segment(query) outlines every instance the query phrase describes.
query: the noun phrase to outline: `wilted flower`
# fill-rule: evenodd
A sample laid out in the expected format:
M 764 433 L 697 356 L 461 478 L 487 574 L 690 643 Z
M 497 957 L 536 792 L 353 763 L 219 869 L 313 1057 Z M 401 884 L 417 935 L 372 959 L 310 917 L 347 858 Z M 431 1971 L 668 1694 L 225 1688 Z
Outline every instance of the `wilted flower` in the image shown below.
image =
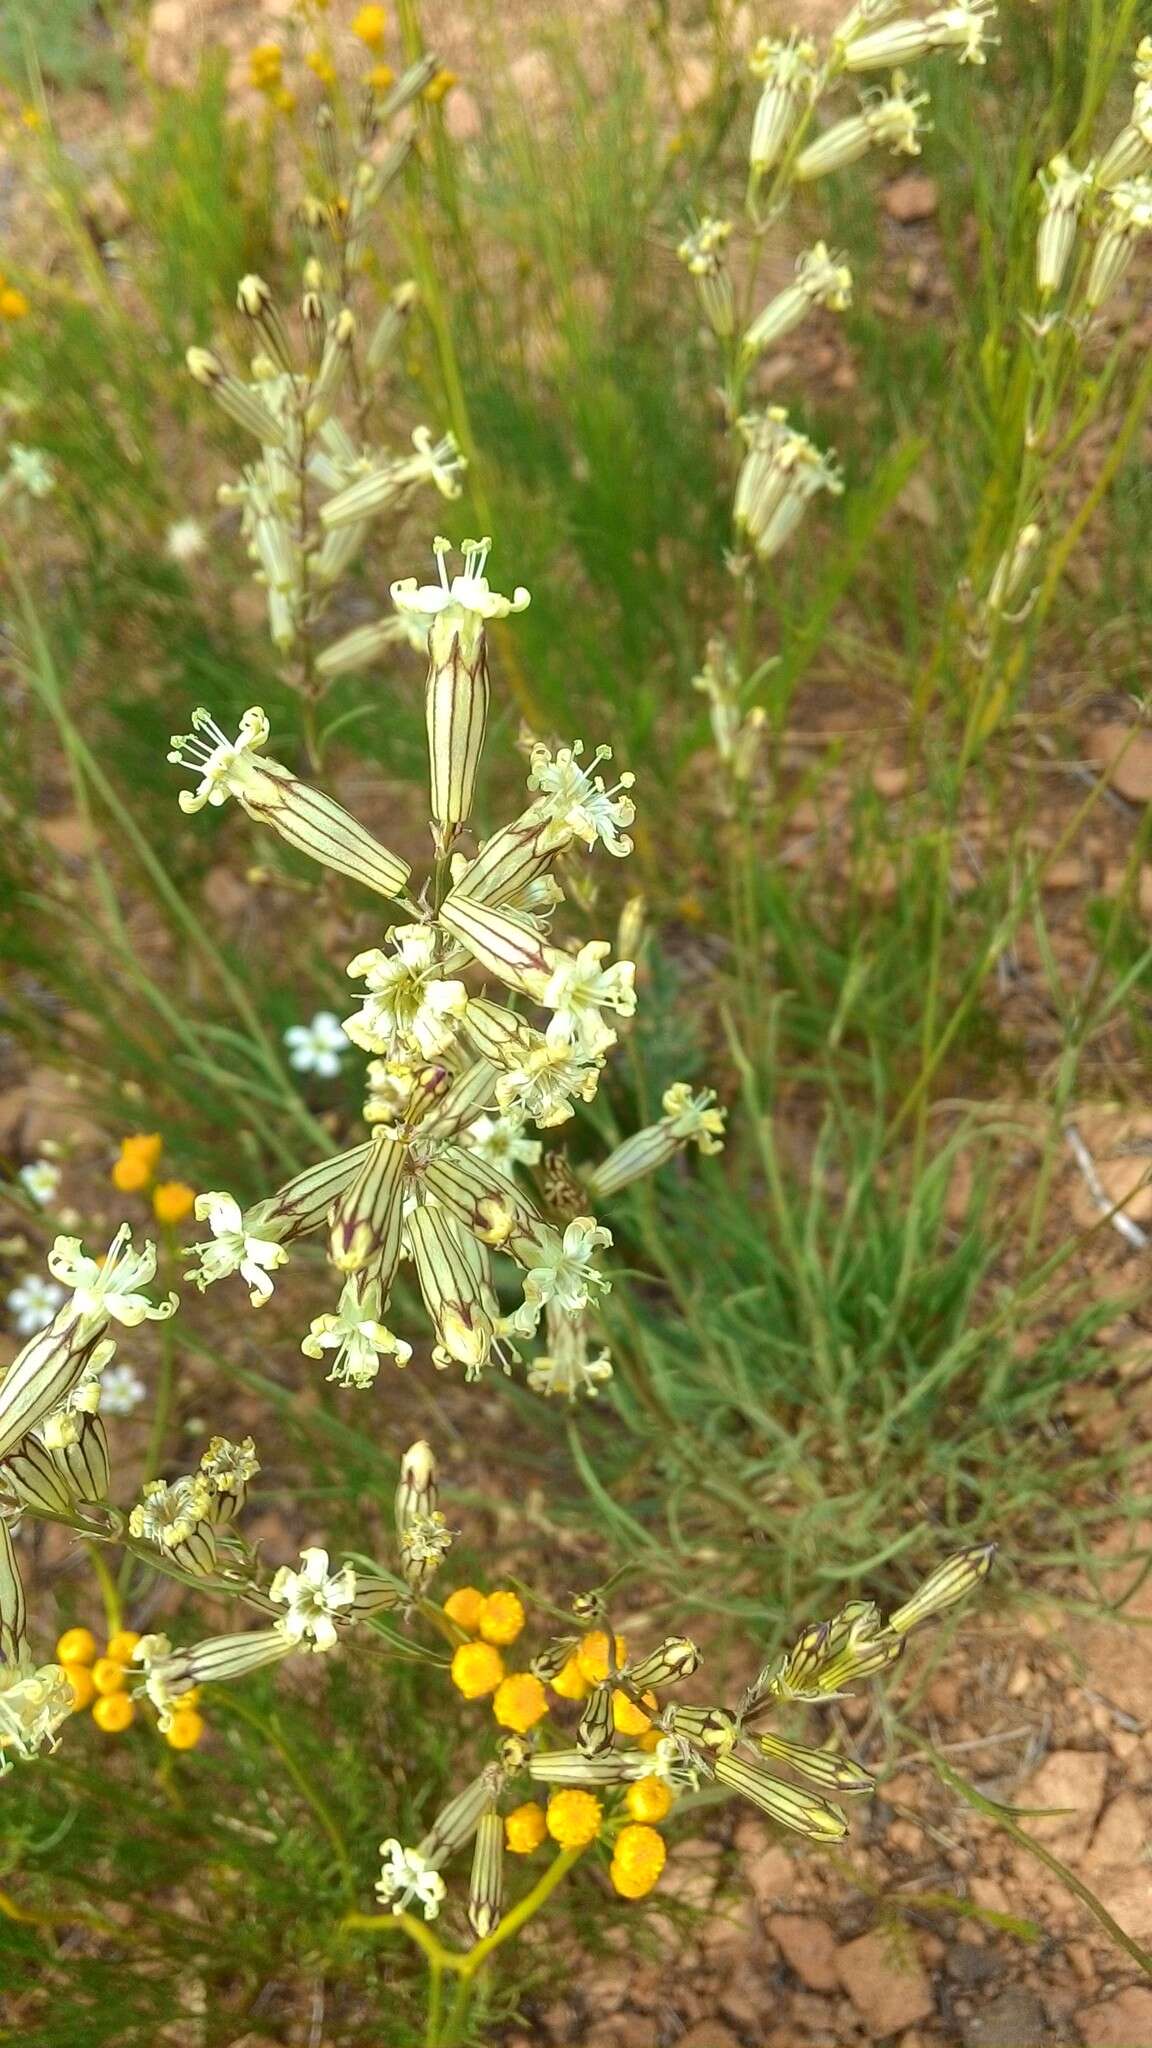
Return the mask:
M 861 112 L 833 125 L 800 153 L 792 170 L 797 182 L 811 181 L 852 164 L 874 147 L 911 155 L 920 154 L 919 138 L 923 127 L 920 109 L 928 104 L 928 94 L 908 95 L 908 82 L 901 71 L 894 74 L 890 93 L 877 88 L 861 96 Z
M 818 55 L 816 43 L 794 31 L 787 40 L 760 38 L 748 62 L 753 76 L 761 81 L 761 93 L 754 117 L 749 153 L 750 165 L 755 177 L 776 166 L 790 139 L 802 108 L 815 97 Z

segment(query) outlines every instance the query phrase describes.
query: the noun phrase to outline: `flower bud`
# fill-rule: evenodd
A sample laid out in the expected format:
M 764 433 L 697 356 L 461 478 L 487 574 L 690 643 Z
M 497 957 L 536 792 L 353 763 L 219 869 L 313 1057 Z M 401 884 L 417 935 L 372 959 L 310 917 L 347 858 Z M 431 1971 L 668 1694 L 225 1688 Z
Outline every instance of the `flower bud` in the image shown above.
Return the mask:
M 377 374 L 396 348 L 419 299 L 419 288 L 413 280 L 405 280 L 392 292 L 368 343 L 365 360 L 368 372 Z
M 1039 175 L 1043 200 L 1036 250 L 1036 283 L 1041 297 L 1048 298 L 1058 291 L 1063 280 L 1075 240 L 1078 221 L 1092 181 L 1091 170 L 1078 171 L 1065 154 L 1058 154 Z
M 27 1623 L 26 1601 L 7 1519 L 0 1515 L 0 1660 L 10 1665 L 19 1664 L 26 1647 Z
M 321 651 L 316 662 L 317 672 L 327 679 L 367 666 L 377 659 L 388 647 L 405 642 L 407 637 L 401 624 L 392 616 L 352 630 Z
M 694 279 L 705 314 L 715 334 L 722 338 L 731 336 L 734 326 L 734 298 L 731 278 L 727 265 L 725 245 L 732 232 L 731 221 L 707 217 L 678 245 L 678 256 Z
M 1036 557 L 1043 540 L 1043 531 L 1037 523 L 1031 522 L 1021 528 L 1014 541 L 1001 557 L 994 572 L 985 602 L 988 611 L 1011 619 L 1028 597 L 1032 586 L 1032 573 Z
M 910 1599 L 888 1618 L 888 1628 L 902 1637 L 926 1620 L 966 1597 L 990 1572 L 996 1553 L 996 1544 L 968 1547 L 950 1558 L 933 1573 Z
M 469 1923 L 479 1939 L 484 1939 L 492 1933 L 502 1917 L 504 1898 L 504 1822 L 496 1807 L 490 1807 L 482 1814 L 476 1832 L 467 1911 Z
M 194 346 L 185 353 L 187 368 L 195 380 L 207 389 L 227 414 L 264 444 L 274 447 L 283 446 L 286 436 L 284 426 L 261 399 L 236 377 L 228 372 L 215 353 Z
M 1114 190 L 1118 185 L 1152 169 L 1152 78 L 1138 78 L 1129 119 L 1103 157 L 1097 176 L 1097 184 L 1102 191 Z
M 306 419 L 309 430 L 317 429 L 331 412 L 351 361 L 356 332 L 355 316 L 348 307 L 343 307 L 330 326 L 318 370 L 309 392 Z
M 717 1781 L 748 1799 L 782 1826 L 816 1840 L 839 1840 L 847 1833 L 848 1823 L 842 1812 L 820 1797 L 785 1783 L 758 1766 L 733 1755 L 721 1755 L 715 1760 L 714 1771 Z
M 630 1682 L 639 1689 L 676 1683 L 692 1675 L 700 1665 L 700 1651 L 691 1639 L 681 1636 L 668 1637 L 655 1651 L 637 1663 L 629 1665 L 627 1673 Z

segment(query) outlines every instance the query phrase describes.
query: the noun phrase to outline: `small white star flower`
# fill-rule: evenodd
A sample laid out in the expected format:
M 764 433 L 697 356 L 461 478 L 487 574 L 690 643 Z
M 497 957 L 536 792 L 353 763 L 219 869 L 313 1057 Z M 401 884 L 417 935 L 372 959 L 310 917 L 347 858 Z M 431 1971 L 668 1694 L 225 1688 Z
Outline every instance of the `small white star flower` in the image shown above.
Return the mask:
M 328 1379 L 364 1389 L 376 1379 L 382 1355 L 394 1355 L 397 1365 L 403 1368 L 412 1356 L 412 1347 L 389 1330 L 379 1319 L 380 1304 L 379 1289 L 362 1285 L 362 1276 L 353 1273 L 345 1282 L 336 1312 L 315 1317 L 300 1348 L 306 1356 L 320 1360 L 328 1350 L 335 1353 Z
M 175 1312 L 178 1297 L 173 1294 L 154 1306 L 139 1289 L 151 1283 L 156 1271 L 156 1247 L 147 1241 L 138 1253 L 131 1248 L 131 1230 L 126 1223 L 118 1229 L 103 1261 L 84 1255 L 81 1240 L 58 1235 L 46 1260 L 53 1277 L 74 1290 L 72 1312 L 84 1323 L 94 1325 L 111 1319 L 131 1328 L 146 1320 L 165 1320 Z
M 46 1207 L 51 1204 L 58 1190 L 61 1179 L 61 1168 L 51 1161 L 39 1159 L 20 1168 L 17 1177 L 25 1192 L 38 1207 Z
M 404 1848 L 397 1838 L 390 1838 L 379 1845 L 382 1862 L 381 1874 L 376 1886 L 376 1894 L 381 1904 L 391 1904 L 394 1913 L 403 1913 L 414 1898 L 421 1904 L 426 1922 L 437 1918 L 446 1890 L 444 1882 L 437 1870 L 417 1851 Z
M 286 1612 L 276 1625 L 295 1644 L 311 1643 L 317 1652 L 329 1651 L 337 1642 L 337 1630 L 332 1617 L 353 1604 L 356 1588 L 356 1574 L 349 1565 L 330 1575 L 328 1552 L 321 1548 L 307 1548 L 301 1552 L 301 1571 L 281 1566 L 269 1586 L 269 1598 L 286 1606 Z
M 194 1245 L 191 1250 L 199 1259 L 199 1265 L 186 1276 L 203 1292 L 207 1286 L 236 1272 L 248 1283 L 252 1306 L 262 1306 L 273 1293 L 272 1272 L 287 1262 L 288 1251 L 279 1243 L 247 1233 L 239 1204 L 225 1191 L 211 1191 L 198 1196 L 195 1205 L 196 1219 L 208 1222 L 213 1235 L 212 1242 Z
M 333 1078 L 339 1073 L 348 1042 L 339 1018 L 332 1011 L 322 1011 L 315 1014 L 308 1025 L 292 1025 L 283 1034 L 284 1043 L 289 1049 L 289 1063 L 297 1071 L 314 1073 L 321 1078 Z
M 597 1250 L 612 1243 L 612 1232 L 586 1215 L 570 1221 L 562 1236 L 550 1229 L 540 1235 L 533 1251 L 536 1262 L 525 1274 L 523 1303 L 510 1319 L 510 1326 L 520 1335 L 533 1335 L 544 1307 L 551 1302 L 570 1316 L 578 1316 L 595 1294 L 606 1292 L 612 1283 L 593 1265 Z
M 106 1416 L 125 1417 L 134 1412 L 146 1398 L 147 1386 L 131 1366 L 122 1364 L 110 1367 L 104 1372 L 101 1382 L 101 1410 Z
M 165 551 L 169 558 L 182 566 L 204 553 L 207 543 L 205 532 L 200 522 L 193 518 L 186 518 L 173 523 L 168 527 L 165 538 Z
M 581 948 L 576 956 L 558 955 L 540 1000 L 555 1012 L 546 1034 L 552 1042 L 563 1038 L 594 1058 L 615 1043 L 616 1035 L 604 1022 L 601 1012 L 605 1007 L 622 1016 L 633 1015 L 637 1006 L 634 987 L 635 963 L 620 960 L 605 968 L 602 964 L 612 947 L 605 941 L 590 941 Z
M 592 848 L 599 842 L 614 856 L 623 857 L 631 852 L 633 843 L 624 830 L 635 821 L 635 806 L 628 792 L 636 779 L 626 772 L 612 790 L 595 771 L 600 762 L 611 759 L 611 748 L 600 746 L 585 767 L 579 762 L 583 744 L 578 740 L 571 748 L 560 748 L 554 757 L 545 744 L 533 746 L 528 787 L 540 792 L 540 805 L 557 824 Z
M 35 1273 L 27 1275 L 10 1290 L 7 1303 L 11 1322 L 18 1334 L 31 1335 L 47 1326 L 65 1299 L 64 1289 L 54 1282 Z
M 468 1128 L 469 1149 L 477 1153 L 491 1165 L 509 1174 L 517 1164 L 534 1165 L 539 1162 L 542 1151 L 541 1141 L 524 1137 L 522 1120 L 512 1116 L 490 1117 L 485 1115 L 476 1119 Z
M 343 1029 L 352 1042 L 370 1053 L 395 1056 L 412 1049 L 428 1060 L 449 1048 L 467 1008 L 467 989 L 461 980 L 441 976 L 437 935 L 431 926 L 413 924 L 396 929 L 388 935 L 393 949 L 389 954 L 376 947 L 359 954 L 348 964 L 348 975 L 366 980 L 368 992 L 359 1011 L 344 1021 Z
M 511 599 L 491 590 L 484 572 L 491 542 L 487 539 L 463 542 L 464 572 L 449 581 L 446 560 L 452 545 L 442 537 L 437 537 L 434 546 L 440 580 L 437 585 L 419 586 L 413 577 L 392 582 L 390 595 L 398 611 L 421 615 L 430 624 L 439 615 L 452 611 L 461 615 L 472 614 L 480 620 L 505 617 L 526 608 L 531 600 L 528 591 L 518 585 Z
M 12 442 L 9 449 L 9 475 L 15 484 L 38 501 L 47 497 L 55 490 L 56 478 L 54 467 L 42 450 Z

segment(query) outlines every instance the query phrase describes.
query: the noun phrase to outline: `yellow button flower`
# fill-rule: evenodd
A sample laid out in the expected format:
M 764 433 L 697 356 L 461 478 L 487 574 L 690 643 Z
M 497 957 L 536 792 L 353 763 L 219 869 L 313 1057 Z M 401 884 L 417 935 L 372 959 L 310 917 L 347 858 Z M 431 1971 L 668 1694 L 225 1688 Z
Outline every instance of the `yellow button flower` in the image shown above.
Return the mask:
M 587 1697 L 592 1688 L 584 1676 L 578 1655 L 574 1653 L 567 1661 L 551 1682 L 552 1688 L 560 1697 L 572 1701 L 582 1701 Z
M 201 1714 L 182 1703 L 173 1713 L 165 1731 L 165 1739 L 171 1747 L 177 1750 L 191 1749 L 198 1744 L 205 1730 L 205 1722 Z
M 449 1619 L 466 1632 L 473 1635 L 478 1632 L 480 1615 L 485 1603 L 485 1597 L 476 1587 L 464 1586 L 453 1591 L 444 1601 L 444 1610 Z
M 561 1847 L 567 1849 L 582 1848 L 594 1841 L 599 1832 L 602 1816 L 602 1804 L 590 1793 L 582 1789 L 566 1788 L 552 1795 L 547 1808 L 546 1823 L 548 1832 Z
M 93 1683 L 98 1694 L 107 1696 L 122 1691 L 125 1685 L 126 1671 L 124 1662 L 117 1658 L 105 1656 L 98 1659 L 92 1668 Z
M 518 1596 L 511 1591 L 495 1591 L 483 1600 L 478 1619 L 478 1632 L 486 1641 L 499 1646 L 508 1646 L 516 1640 L 525 1626 L 525 1610 Z
M 613 1690 L 613 1719 L 616 1732 L 631 1736 L 639 1736 L 651 1727 L 651 1715 L 635 1705 L 621 1689 Z M 657 1705 L 655 1695 L 646 1691 L 642 1696 L 654 1711 Z
M 135 1707 L 132 1699 L 126 1692 L 121 1691 L 97 1698 L 92 1708 L 92 1717 L 103 1732 L 111 1733 L 122 1732 L 131 1725 L 135 1717 Z
M 596 1685 L 604 1682 L 608 1675 L 608 1637 L 604 1630 L 596 1630 L 585 1636 L 575 1654 L 582 1675 L 589 1685 Z M 616 1660 L 619 1667 L 626 1661 L 626 1645 L 624 1637 L 617 1635 L 615 1639 Z
M 390 89 L 395 82 L 396 74 L 392 67 L 383 62 L 372 67 L 368 75 L 369 83 L 373 90 L 382 93 Z
M 24 319 L 30 311 L 30 302 L 22 291 L 12 286 L 5 286 L 0 292 L 0 317 L 10 321 L 16 321 Z
M 122 1192 L 139 1192 L 151 1183 L 163 1149 L 163 1138 L 154 1133 L 129 1136 L 122 1141 L 119 1154 L 111 1170 L 112 1183 Z
M 265 43 L 256 46 L 250 51 L 248 61 L 250 82 L 257 90 L 268 92 L 275 90 L 281 84 L 283 63 L 282 50 L 274 43 Z
M 335 66 L 327 54 L 317 49 L 306 53 L 305 62 L 320 82 L 327 87 L 334 85 L 336 80 Z
M 139 1632 L 129 1629 L 120 1629 L 113 1634 L 108 1642 L 105 1653 L 106 1658 L 113 1659 L 123 1664 L 130 1662 L 134 1651 L 141 1638 Z
M 177 1180 L 161 1182 L 153 1190 L 152 1202 L 155 1217 L 161 1225 L 173 1226 L 184 1220 L 192 1210 L 196 1199 L 195 1190 L 183 1182 Z
M 376 48 L 383 42 L 387 27 L 387 13 L 382 5 L 369 4 L 361 7 L 350 24 L 352 33 L 370 48 Z
M 85 1627 L 73 1627 L 63 1633 L 57 1641 L 55 1654 L 58 1661 L 66 1665 L 75 1663 L 88 1664 L 95 1658 L 97 1646 L 93 1633 Z
M 497 1689 L 493 1702 L 494 1715 L 499 1724 L 517 1733 L 527 1733 L 548 1711 L 547 1697 L 542 1682 L 529 1672 L 512 1674 L 504 1679 Z
M 457 83 L 457 75 L 449 70 L 445 69 L 437 73 L 424 90 L 422 97 L 428 104 L 439 104 Z
M 515 1809 L 505 1817 L 505 1838 L 507 1849 L 513 1854 L 524 1855 L 532 1853 L 545 1839 L 547 1831 L 544 1809 L 536 1801 L 528 1801 Z
M 629 1786 L 626 1795 L 626 1805 L 633 1820 L 642 1823 L 654 1823 L 664 1818 L 670 1810 L 673 1803 L 673 1796 L 667 1784 L 657 1776 L 647 1776 L 637 1780 Z
M 630 1824 L 623 1828 L 615 1843 L 610 1869 L 610 1877 L 615 1890 L 623 1897 L 636 1900 L 651 1891 L 660 1876 L 666 1860 L 666 1846 L 661 1836 L 652 1827 Z
M 477 1699 L 496 1691 L 504 1676 L 504 1666 L 499 1651 L 484 1642 L 461 1644 L 454 1652 L 451 1668 L 452 1681 L 466 1698 Z
M 63 1665 L 73 1692 L 73 1711 L 80 1711 L 90 1705 L 95 1695 L 95 1686 L 92 1672 L 86 1664 L 70 1662 Z

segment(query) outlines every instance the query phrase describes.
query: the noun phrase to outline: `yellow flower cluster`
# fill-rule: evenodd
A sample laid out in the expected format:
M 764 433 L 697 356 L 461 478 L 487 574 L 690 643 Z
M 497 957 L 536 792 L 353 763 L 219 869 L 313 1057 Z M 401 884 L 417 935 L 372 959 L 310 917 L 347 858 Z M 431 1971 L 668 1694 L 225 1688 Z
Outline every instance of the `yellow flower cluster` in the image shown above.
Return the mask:
M 621 1897 L 637 1900 L 652 1890 L 659 1878 L 666 1860 L 666 1846 L 660 1834 L 651 1826 L 630 1823 L 621 1830 L 615 1841 L 610 1868 L 610 1877 L 614 1888 Z
M 192 1212 L 196 1192 L 180 1180 L 156 1181 L 155 1176 L 163 1151 L 163 1139 L 158 1133 L 130 1135 L 121 1141 L 120 1149 L 111 1169 L 110 1177 L 114 1186 L 122 1193 L 140 1193 L 150 1189 L 153 1212 L 158 1223 L 174 1228 Z
M 257 45 L 249 52 L 248 63 L 249 81 L 253 88 L 262 93 L 280 112 L 289 113 L 296 105 L 296 96 L 283 82 L 283 51 L 277 43 L 268 42 Z
M 29 302 L 24 292 L 8 283 L 0 272 L 0 319 L 10 322 L 16 322 L 26 318 L 30 310 Z
M 278 44 L 267 42 L 255 46 L 249 53 L 248 65 L 250 82 L 255 89 L 272 97 L 280 87 L 283 79 L 283 52 Z
M 68 1676 L 73 1692 L 73 1713 L 90 1708 L 93 1720 L 104 1734 L 120 1733 L 130 1728 L 136 1717 L 136 1703 L 125 1688 L 133 1654 L 140 1637 L 134 1630 L 120 1629 L 111 1635 L 101 1656 L 97 1654 L 97 1640 L 88 1628 L 80 1626 L 67 1629 L 56 1644 L 56 1657 Z M 183 1694 L 164 1737 L 175 1750 L 195 1747 L 204 1732 L 205 1722 L 196 1708 L 199 1692 L 195 1689 Z
M 383 6 L 375 4 L 363 5 L 351 22 L 351 32 L 370 49 L 376 50 L 383 44 L 387 26 L 387 13 Z
M 523 1604 L 513 1591 L 498 1590 L 486 1595 L 474 1587 L 461 1587 L 448 1596 L 443 1610 L 457 1628 L 476 1639 L 459 1645 L 454 1653 L 451 1668 L 452 1681 L 466 1698 L 476 1699 L 492 1695 L 495 1720 L 503 1727 L 517 1733 L 527 1733 L 549 1710 L 544 1684 L 529 1671 L 506 1674 L 501 1649 L 509 1646 L 522 1634 L 526 1618 Z

